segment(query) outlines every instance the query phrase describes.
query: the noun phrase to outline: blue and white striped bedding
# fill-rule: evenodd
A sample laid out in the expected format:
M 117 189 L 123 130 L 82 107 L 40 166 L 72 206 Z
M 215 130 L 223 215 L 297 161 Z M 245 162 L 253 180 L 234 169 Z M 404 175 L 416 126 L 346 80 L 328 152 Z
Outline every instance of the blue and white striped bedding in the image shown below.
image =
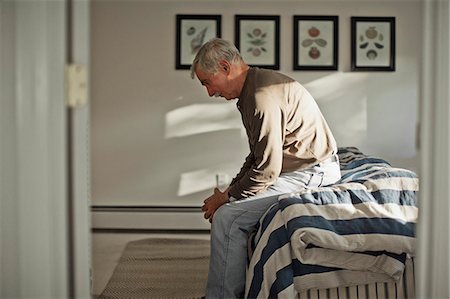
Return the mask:
M 339 154 L 342 176 L 341 181 L 331 186 L 305 190 L 281 196 L 277 204 L 273 205 L 261 220 L 258 231 L 250 240 L 251 257 L 247 273 L 246 290 L 246 298 L 294 298 L 299 292 L 312 288 L 321 289 L 372 283 L 398 281 L 402 276 L 407 256 L 413 256 L 415 251 L 415 229 L 418 213 L 416 202 L 419 182 L 416 174 L 409 170 L 392 167 L 384 160 L 361 153 L 357 148 L 339 148 Z

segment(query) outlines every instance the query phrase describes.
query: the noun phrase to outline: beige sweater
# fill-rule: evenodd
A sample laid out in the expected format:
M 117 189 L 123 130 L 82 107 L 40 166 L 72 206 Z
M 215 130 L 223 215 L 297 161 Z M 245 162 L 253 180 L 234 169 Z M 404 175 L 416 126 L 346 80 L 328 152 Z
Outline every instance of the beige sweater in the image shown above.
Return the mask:
M 231 183 L 229 192 L 232 197 L 239 199 L 251 196 L 263 191 L 275 182 L 280 173 L 306 169 L 330 157 L 337 152 L 337 145 L 331 131 L 311 94 L 300 84 L 294 80 L 280 73 L 270 70 L 255 68 L 250 68 L 247 75 L 246 80 L 237 104 L 248 136 L 250 151 L 240 171 Z

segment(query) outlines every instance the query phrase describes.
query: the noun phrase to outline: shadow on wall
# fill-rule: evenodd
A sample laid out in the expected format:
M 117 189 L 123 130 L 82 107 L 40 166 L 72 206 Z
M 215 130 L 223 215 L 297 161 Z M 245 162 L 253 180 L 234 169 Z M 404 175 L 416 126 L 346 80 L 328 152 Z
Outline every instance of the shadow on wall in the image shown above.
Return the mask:
M 367 138 L 368 121 L 366 83 L 367 74 L 344 73 L 340 72 L 315 80 L 304 85 L 315 98 L 340 145 L 356 145 L 363 144 Z M 175 109 L 166 114 L 165 121 L 165 139 L 190 136 L 210 132 L 229 130 L 241 130 L 242 135 L 246 136 L 243 128 L 240 115 L 236 108 L 235 102 L 228 102 L 224 103 L 195 104 Z M 225 188 L 241 165 L 233 163 L 223 163 L 204 168 L 182 173 L 179 180 L 177 196 L 183 196 L 211 189 L 217 186 Z M 221 175 L 222 179 L 220 183 L 215 179 L 217 175 Z

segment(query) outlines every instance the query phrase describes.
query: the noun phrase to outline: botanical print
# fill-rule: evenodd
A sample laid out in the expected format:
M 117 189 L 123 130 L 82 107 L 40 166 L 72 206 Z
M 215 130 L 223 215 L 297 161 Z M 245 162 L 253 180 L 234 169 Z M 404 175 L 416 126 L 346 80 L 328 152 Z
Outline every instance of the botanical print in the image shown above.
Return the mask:
M 319 37 L 319 36 L 321 32 L 317 27 L 313 26 L 307 30 L 308 35 L 301 43 L 302 47 L 309 48 L 308 54 L 311 59 L 317 59 L 320 57 L 321 53 L 317 46 L 322 47 L 326 47 L 327 43 L 323 38 Z
M 181 64 L 191 64 L 197 52 L 203 44 L 212 38 L 216 37 L 216 21 L 212 20 L 182 20 L 181 25 Z
M 275 64 L 275 45 L 274 41 L 275 37 L 275 21 L 268 21 L 240 20 L 240 47 L 242 56 L 247 63 L 255 65 L 271 65 Z
M 192 38 L 190 42 L 191 54 L 195 55 L 202 45 L 203 45 L 206 32 L 207 32 L 208 28 L 206 27 L 202 29 L 197 30 L 194 26 L 192 26 L 187 29 L 186 34 L 187 36 L 191 36 Z
M 356 55 L 357 59 L 356 64 L 358 66 L 388 66 L 390 62 L 390 24 L 381 22 L 358 22 L 356 26 Z
M 302 65 L 333 65 L 333 21 L 302 20 L 299 24 L 298 39 L 300 46 L 298 49 L 299 53 L 300 63 Z
M 255 57 L 260 56 L 263 52 L 267 52 L 266 46 L 265 45 L 267 42 L 267 32 L 263 32 L 260 28 L 257 27 L 252 30 L 252 32 L 247 32 L 247 37 L 249 38 L 247 42 L 248 43 L 246 51 L 250 53 Z

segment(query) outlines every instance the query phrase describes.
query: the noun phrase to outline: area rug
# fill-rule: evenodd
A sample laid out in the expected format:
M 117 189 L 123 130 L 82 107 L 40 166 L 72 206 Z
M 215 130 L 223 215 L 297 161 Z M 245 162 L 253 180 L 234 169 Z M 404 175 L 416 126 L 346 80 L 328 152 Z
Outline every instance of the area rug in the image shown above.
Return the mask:
M 98 298 L 105 299 L 119 299 L 169 298 L 173 299 L 200 298 L 205 295 L 205 290 L 209 260 L 209 240 L 193 239 L 172 239 L 150 238 L 129 242 L 126 246 L 118 263 L 112 275 L 103 292 Z

